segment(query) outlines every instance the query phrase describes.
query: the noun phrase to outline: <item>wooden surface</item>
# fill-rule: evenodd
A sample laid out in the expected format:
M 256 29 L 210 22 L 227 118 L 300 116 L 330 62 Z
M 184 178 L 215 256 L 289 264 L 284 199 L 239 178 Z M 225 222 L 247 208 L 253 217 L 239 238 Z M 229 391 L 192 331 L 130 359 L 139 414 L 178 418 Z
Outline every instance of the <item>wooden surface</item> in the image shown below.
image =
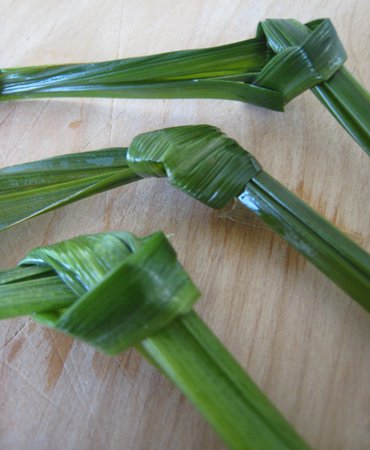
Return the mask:
M 170 234 L 180 259 L 204 294 L 197 309 L 263 390 L 314 448 L 325 450 L 370 449 L 370 354 L 369 350 L 370 316 L 271 232 L 253 224 L 243 225 L 219 218 L 215 212 L 168 186 L 164 180 L 146 180 L 131 186 L 110 191 L 21 224 L 0 235 L 1 269 L 13 266 L 30 248 L 80 234 L 112 230 L 127 230 L 142 235 L 161 229 Z M 358 236 L 364 248 L 370 251 L 370 159 L 346 134 L 309 91 L 288 105 L 285 115 L 234 102 L 195 100 L 50 100 L 0 104 L 0 164 L 4 166 L 61 154 L 111 146 L 128 145 L 137 133 L 182 124 L 209 123 L 218 126 L 255 154 L 266 170 L 341 228 Z M 36 325 L 26 319 L 0 322 L 0 446 L 2 450 L 32 449 L 217 450 L 225 447 L 184 397 L 133 350 L 113 359 L 103 356 L 83 344 Z M 370 6 L 368 0 L 328 1 L 233 1 L 190 0 L 181 2 L 163 0 L 87 1 L 2 0 L 0 4 L 1 29 L 0 50 L 2 67 L 53 63 L 95 61 L 181 49 L 213 46 L 253 37 L 258 20 L 268 17 L 294 17 L 304 22 L 319 17 L 331 17 L 349 55 L 347 66 L 364 85 L 370 88 L 369 41 Z

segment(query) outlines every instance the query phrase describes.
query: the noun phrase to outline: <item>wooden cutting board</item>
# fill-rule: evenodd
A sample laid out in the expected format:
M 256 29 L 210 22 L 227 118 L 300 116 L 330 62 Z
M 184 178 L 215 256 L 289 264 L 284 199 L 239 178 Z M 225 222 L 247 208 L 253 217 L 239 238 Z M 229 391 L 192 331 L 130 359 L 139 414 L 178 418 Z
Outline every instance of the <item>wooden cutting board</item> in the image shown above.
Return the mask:
M 370 448 L 370 380 L 370 316 L 280 239 L 253 221 L 246 224 L 232 222 L 170 187 L 164 180 L 148 180 L 108 192 L 21 224 L 0 235 L 1 269 L 13 266 L 30 248 L 81 234 L 112 230 L 129 230 L 141 236 L 162 228 L 170 236 L 181 260 L 203 293 L 197 310 L 263 390 L 315 449 L 357 450 Z M 75 99 L 5 103 L 0 105 L 0 164 L 4 166 L 67 153 L 112 146 L 127 146 L 135 135 L 144 131 L 184 124 L 209 123 L 219 127 L 255 154 L 266 170 L 339 227 L 354 236 L 370 252 L 370 158 L 353 142 L 309 91 L 289 104 L 284 115 L 235 102 L 212 100 L 135 100 Z M 27 318 L 0 322 L 0 449 L 46 449 L 200 450 L 225 448 L 218 438 L 183 396 L 133 350 L 113 359 L 100 355 L 86 345 L 36 325 Z M 192 0 L 177 2 L 164 0 L 82 1 L 3 0 L 0 5 L 1 29 L 0 50 L 2 67 L 105 60 L 174 50 L 218 45 L 253 37 L 258 21 L 268 17 L 294 17 L 302 21 L 323 17 L 331 17 L 349 55 L 347 66 L 364 85 L 370 88 L 370 6 L 368 1 L 233 1 Z

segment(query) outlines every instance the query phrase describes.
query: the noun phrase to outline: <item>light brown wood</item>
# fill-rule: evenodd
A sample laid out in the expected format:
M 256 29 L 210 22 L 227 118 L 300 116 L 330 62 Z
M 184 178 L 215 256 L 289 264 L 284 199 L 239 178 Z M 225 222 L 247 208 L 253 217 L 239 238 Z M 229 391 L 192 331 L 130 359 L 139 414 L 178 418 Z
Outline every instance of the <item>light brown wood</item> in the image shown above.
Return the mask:
M 13 266 L 30 248 L 81 234 L 110 230 L 128 230 L 141 235 L 161 229 L 170 235 L 184 265 L 204 294 L 197 310 L 264 391 L 315 449 L 364 450 L 370 447 L 369 414 L 370 316 L 271 232 L 257 226 L 240 224 L 216 217 L 217 213 L 174 190 L 162 180 L 148 180 L 105 193 L 16 226 L 0 235 L 1 269 Z M 6 103 L 0 104 L 0 164 L 4 166 L 70 152 L 129 144 L 137 133 L 173 125 L 207 123 L 218 126 L 255 154 L 265 169 L 338 226 L 359 236 L 364 249 L 370 250 L 370 159 L 348 136 L 309 91 L 289 104 L 284 115 L 235 102 L 195 100 L 53 100 Z M 132 350 L 115 359 L 102 356 L 86 345 L 33 324 L 28 318 L 0 322 L 0 448 L 4 450 L 28 449 L 185 450 L 225 448 L 213 431 L 176 389 Z M 331 17 L 348 52 L 347 66 L 366 87 L 370 88 L 369 66 L 370 16 L 369 1 L 236 1 L 189 0 L 184 3 L 164 0 L 82 1 L 3 0 L 0 5 L 1 29 L 0 50 L 2 67 L 103 60 L 188 48 L 212 46 L 253 37 L 258 21 L 267 17 L 293 17 L 305 21 L 320 17 Z

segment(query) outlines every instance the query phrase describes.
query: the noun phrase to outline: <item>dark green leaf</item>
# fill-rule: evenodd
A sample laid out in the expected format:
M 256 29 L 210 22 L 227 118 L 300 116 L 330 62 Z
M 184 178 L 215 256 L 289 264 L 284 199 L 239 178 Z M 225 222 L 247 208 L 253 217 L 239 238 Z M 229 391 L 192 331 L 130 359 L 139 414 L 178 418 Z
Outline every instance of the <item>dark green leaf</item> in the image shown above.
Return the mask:
M 228 137 L 217 128 L 206 125 L 186 126 L 169 128 L 157 131 L 141 134 L 134 139 L 128 150 L 127 157 L 129 167 L 141 176 L 167 176 L 171 184 L 211 207 L 216 208 L 221 208 L 234 197 L 241 193 L 248 179 L 253 177 L 261 168 L 257 161 L 234 140 Z
M 178 262 L 174 251 L 162 233 L 156 233 L 146 238 L 140 239 L 128 233 L 104 233 L 96 235 L 83 236 L 46 247 L 35 249 L 21 262 L 28 266 L 10 270 L 3 277 L 3 281 L 8 277 L 9 283 L 0 284 L 0 318 L 32 313 L 37 320 L 88 342 L 109 354 L 113 354 L 135 344 L 143 354 L 187 395 L 228 445 L 232 449 L 252 448 L 257 450 L 274 449 L 303 450 L 309 448 L 268 400 L 203 322 L 191 309 L 193 303 L 199 296 L 199 292 Z M 48 268 L 46 273 L 34 271 L 32 280 L 30 269 L 34 264 L 36 268 Z M 22 271 L 27 281 L 17 281 Z
M 50 209 L 90 194 L 147 176 L 167 176 L 172 184 L 210 206 L 221 209 L 232 198 L 242 194 L 240 198 L 247 206 L 258 214 L 320 270 L 364 307 L 370 311 L 370 256 L 333 226 L 264 172 L 251 154 L 245 151 L 233 140 L 229 138 L 216 128 L 205 125 L 172 128 L 143 134 L 135 138 L 127 153 L 129 168 L 123 169 L 125 175 L 123 178 L 120 171 L 115 175 L 117 183 L 112 183 L 112 177 L 104 175 L 100 185 L 95 183 L 90 190 L 83 191 L 83 195 L 68 196 L 63 199 L 63 192 L 58 184 L 58 203 L 47 207 Z M 14 223 L 14 217 L 23 221 L 27 216 L 22 208 L 17 209 L 17 205 L 7 201 L 6 193 L 0 199 L 0 214 L 8 224 Z M 26 165 L 21 169 L 5 169 L 12 173 L 25 173 L 20 177 L 21 185 L 27 185 L 29 179 L 38 186 L 37 177 Z M 42 212 L 37 206 L 37 197 L 33 197 L 37 191 L 32 188 L 25 197 L 24 205 L 30 204 L 34 215 Z M 47 186 L 37 188 L 45 191 L 43 202 L 49 205 Z M 14 196 L 18 198 L 23 192 L 15 190 Z M 84 185 L 84 178 L 80 178 L 76 183 Z M 43 161 L 34 165 L 43 166 Z M 63 164 L 63 156 L 58 163 Z M 102 166 L 106 169 L 107 161 Z M 44 183 L 41 178 L 39 186 Z M 7 181 L 3 181 L 5 189 Z M 77 159 L 82 156 L 74 155 Z
M 85 96 L 119 98 L 215 98 L 242 101 L 279 111 L 283 110 L 284 104 L 310 87 L 315 94 L 353 138 L 370 154 L 370 95 L 342 66 L 346 58 L 346 54 L 334 28 L 329 19 L 321 19 L 304 24 L 292 19 L 267 19 L 258 25 L 257 38 L 213 48 L 172 52 L 162 54 L 97 63 L 43 66 L 0 70 L 0 101 L 27 98 L 66 97 Z
M 346 57 L 345 52 L 331 23 L 328 19 L 322 19 L 310 22 L 304 25 L 294 20 L 286 20 L 272 19 L 261 22 L 259 30 L 266 38 L 269 46 L 277 54 L 264 68 L 257 79 L 259 85 L 275 89 L 282 93 L 287 101 L 307 88 L 311 88 L 316 97 L 322 102 L 338 121 L 370 156 L 370 95 L 342 65 Z
M 140 179 L 137 175 L 128 168 L 126 160 L 126 149 L 120 148 L 113 148 L 52 158 L 36 162 L 0 169 L 0 230 L 19 222 L 83 198 Z
M 363 250 L 327 221 L 266 173 L 262 171 L 248 183 L 245 191 L 239 197 L 240 201 L 255 213 L 312 263 L 367 310 L 370 312 L 370 255 Z

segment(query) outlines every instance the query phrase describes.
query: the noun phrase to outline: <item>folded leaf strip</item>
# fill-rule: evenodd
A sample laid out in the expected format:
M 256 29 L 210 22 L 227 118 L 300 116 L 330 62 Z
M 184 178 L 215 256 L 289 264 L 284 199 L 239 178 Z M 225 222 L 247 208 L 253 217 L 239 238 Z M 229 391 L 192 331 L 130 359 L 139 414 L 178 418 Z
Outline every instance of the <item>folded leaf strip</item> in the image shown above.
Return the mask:
M 239 196 L 239 200 L 255 213 L 320 270 L 370 312 L 370 256 L 304 203 L 264 172 L 261 172 L 248 184 L 244 193 Z

